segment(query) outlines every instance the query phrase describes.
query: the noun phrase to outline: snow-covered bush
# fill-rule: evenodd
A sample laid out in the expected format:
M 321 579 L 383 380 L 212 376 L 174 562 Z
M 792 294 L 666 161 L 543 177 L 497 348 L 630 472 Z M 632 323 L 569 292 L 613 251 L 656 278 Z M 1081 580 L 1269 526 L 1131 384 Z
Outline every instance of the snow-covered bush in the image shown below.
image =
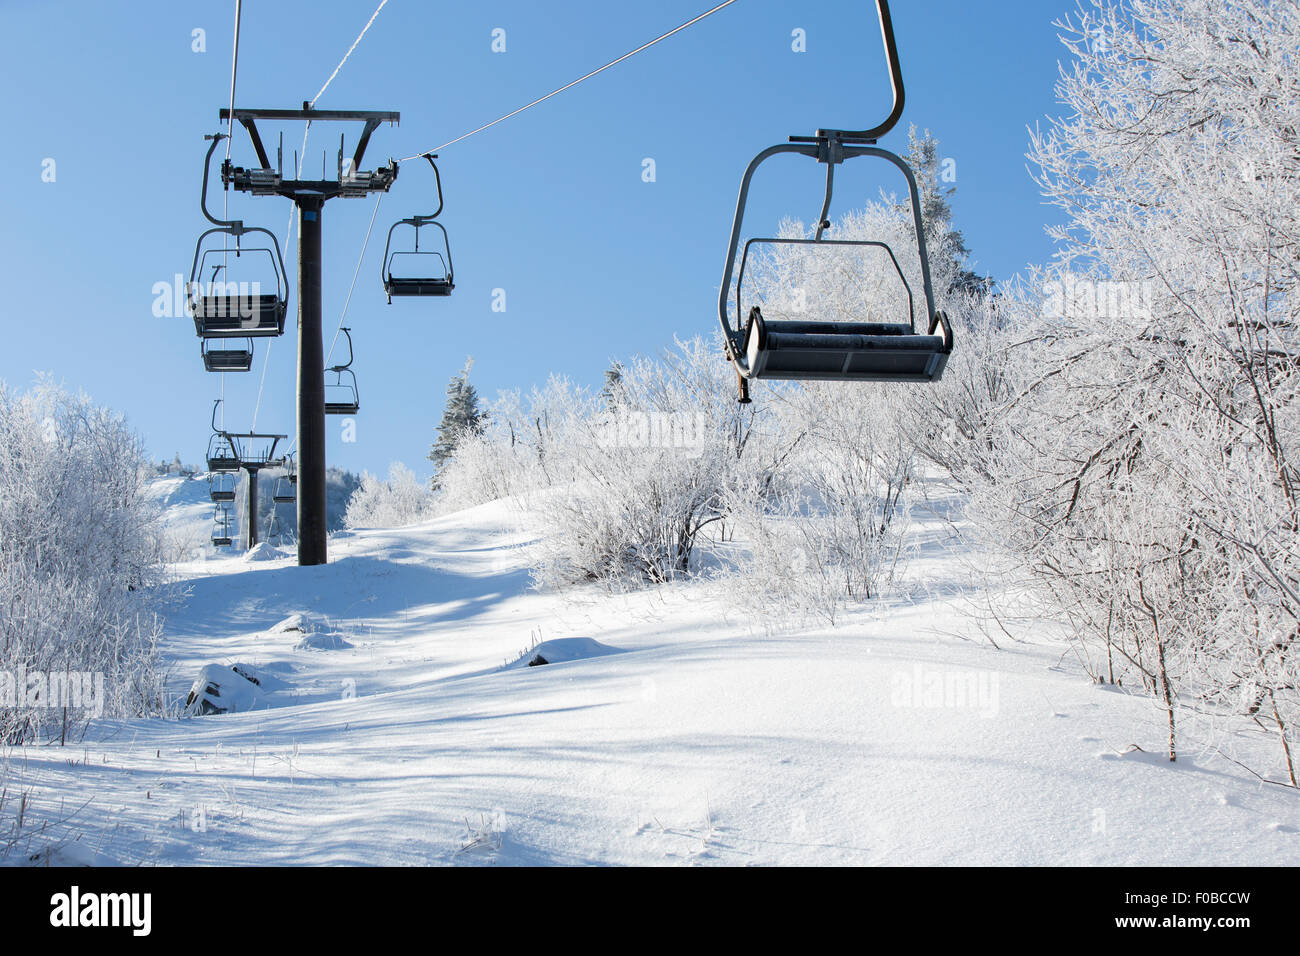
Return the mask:
M 1029 387 L 1035 376 L 1034 359 L 1054 331 L 1043 328 L 1036 314 L 1036 306 L 1021 285 L 1014 285 L 995 297 L 955 292 L 940 297 L 952 325 L 956 345 L 940 382 L 900 390 L 896 403 L 898 423 L 921 461 L 935 468 L 960 491 L 969 493 L 990 483 L 1001 449 L 1003 422 L 1007 408 L 1014 403 L 1017 391 Z
M 636 358 L 623 369 L 616 397 L 600 410 L 576 419 L 577 427 L 561 450 L 570 484 L 555 493 L 538 497 L 534 510 L 542 532 L 535 575 L 540 585 L 557 586 L 579 581 L 663 583 L 689 572 L 702 531 L 724 518 L 723 499 L 752 426 L 753 411 L 734 402 L 734 377 L 720 357 L 717 344 L 696 339 L 678 344 L 658 359 Z
M 951 426 L 926 419 L 921 402 L 931 400 L 924 387 L 810 382 L 784 387 L 763 381 L 754 387 L 754 397 L 768 404 L 727 498 L 724 511 L 741 545 L 730 553 L 735 579 L 727 588 L 739 608 L 760 608 L 768 620 L 815 618 L 834 624 L 843 608 L 878 597 L 890 581 L 905 548 L 916 441 L 904 424 L 923 421 L 926 436 L 948 434 Z M 929 329 L 910 205 L 888 196 L 844 215 L 829 228 L 828 239 L 886 241 L 896 258 L 877 247 L 782 245 L 756 248 L 742 291 L 741 311 L 759 303 L 765 316 L 841 321 L 906 322 L 912 308 L 916 326 Z M 955 257 L 948 221 L 928 223 L 943 241 L 933 258 L 936 295 L 940 309 L 968 297 L 945 291 L 954 285 L 962 263 Z M 778 232 L 784 238 L 808 238 L 812 231 L 801 222 L 786 220 Z
M 439 470 L 439 507 L 446 512 L 531 492 L 572 480 L 572 460 L 567 451 L 585 435 L 584 421 L 599 409 L 591 397 L 564 378 L 552 376 L 543 388 L 534 388 L 525 399 L 518 391 L 504 392 L 487 410 L 487 421 L 471 432 L 462 435 L 453 454 Z
M 144 487 L 148 469 L 139 439 L 117 415 L 43 381 L 25 396 L 0 385 L 0 740 L 9 743 L 68 738 L 80 733 L 92 717 L 158 714 L 164 709 L 163 679 L 157 646 L 161 625 L 156 612 L 162 548 L 157 508 Z
M 726 509 L 742 549 L 733 554 L 735 580 L 728 588 L 740 607 L 761 609 L 770 620 L 821 619 L 833 625 L 843 609 L 878 597 L 885 590 L 903 554 L 910 515 L 909 495 L 914 465 L 913 450 L 897 424 L 896 399 L 880 387 L 809 383 L 780 393 L 777 406 L 767 412 L 778 419 L 777 441 L 768 443 L 771 465 L 741 470 L 743 481 L 730 486 Z
M 430 490 L 416 478 L 415 474 L 401 462 L 390 464 L 388 480 L 382 480 L 367 472 L 363 473 L 360 485 L 349 500 L 344 519 L 347 528 L 396 528 L 418 523 L 435 516 L 435 499 Z

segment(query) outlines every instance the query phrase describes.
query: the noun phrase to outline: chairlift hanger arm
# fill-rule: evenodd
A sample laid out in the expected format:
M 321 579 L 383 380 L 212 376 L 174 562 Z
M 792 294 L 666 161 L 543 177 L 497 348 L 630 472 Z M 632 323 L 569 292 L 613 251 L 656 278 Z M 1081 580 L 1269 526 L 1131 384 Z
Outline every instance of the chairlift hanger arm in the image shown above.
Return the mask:
M 905 92 L 899 55 L 888 0 L 876 0 L 883 41 L 891 80 L 893 104 L 890 112 L 884 121 L 872 128 L 856 131 L 832 129 L 818 129 L 815 136 L 791 136 L 789 141 L 806 143 L 822 140 L 834 140 L 844 143 L 873 144 L 896 126 L 902 115 L 905 103 Z
M 434 172 L 438 199 L 438 204 L 434 212 L 427 214 L 419 214 L 400 220 L 400 224 L 408 224 L 418 228 L 429 223 L 440 215 L 444 207 L 443 193 L 441 187 L 440 173 L 434 161 L 437 157 L 436 153 L 420 154 L 428 161 Z
M 212 141 L 205 158 L 201 197 L 201 210 L 205 218 L 221 229 L 238 238 L 243 233 L 243 222 L 238 220 L 221 220 L 212 215 L 207 208 L 206 199 L 210 175 L 210 164 L 212 156 L 221 141 L 228 138 L 223 132 L 204 137 Z
M 434 219 L 442 212 L 444 203 L 439 171 L 434 160 L 438 154 L 434 153 L 426 153 L 422 156 L 428 161 L 434 172 L 438 196 L 438 205 L 436 210 L 427 216 L 421 216 L 415 218 L 428 219 Z
M 330 367 L 329 371 L 336 372 L 340 372 L 349 370 L 354 360 L 354 352 L 349 327 L 340 327 L 340 331 L 344 334 L 348 347 L 349 357 L 348 362 Z
M 206 199 L 210 174 L 211 158 L 220 142 L 226 138 L 225 134 L 218 133 L 211 136 L 211 144 L 205 157 L 201 199 L 201 210 L 206 219 L 213 223 L 214 227 L 204 232 L 197 243 L 190 278 L 192 284 L 198 280 L 198 270 L 203 240 L 211 234 L 218 232 L 233 236 L 236 240 L 237 254 L 241 236 L 249 232 L 260 232 L 270 237 L 275 252 L 275 263 L 278 267 L 277 278 L 277 292 L 280 299 L 287 299 L 288 287 L 288 277 L 278 239 L 274 233 L 262 227 L 246 227 L 242 220 L 221 220 L 212 215 L 207 208 Z

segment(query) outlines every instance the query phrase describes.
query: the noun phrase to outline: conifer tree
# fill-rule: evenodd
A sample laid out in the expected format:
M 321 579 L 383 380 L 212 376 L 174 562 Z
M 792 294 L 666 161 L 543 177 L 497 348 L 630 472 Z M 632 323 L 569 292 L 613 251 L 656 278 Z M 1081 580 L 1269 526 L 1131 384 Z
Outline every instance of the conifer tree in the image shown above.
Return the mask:
M 477 392 L 469 379 L 473 361 L 471 356 L 460 371 L 447 385 L 447 400 L 438 429 L 438 435 L 427 458 L 435 465 L 434 485 L 437 486 L 437 474 L 454 453 L 457 446 L 466 435 L 480 432 L 486 423 L 488 415 L 482 410 Z

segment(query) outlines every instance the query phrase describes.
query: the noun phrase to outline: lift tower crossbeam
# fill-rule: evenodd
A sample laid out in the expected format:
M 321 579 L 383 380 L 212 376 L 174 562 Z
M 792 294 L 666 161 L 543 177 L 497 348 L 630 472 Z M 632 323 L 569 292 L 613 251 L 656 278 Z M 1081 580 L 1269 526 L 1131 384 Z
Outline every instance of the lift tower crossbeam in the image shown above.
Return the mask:
M 302 566 L 327 563 L 324 351 L 322 332 L 321 218 L 324 202 L 333 197 L 362 197 L 374 192 L 387 192 L 398 174 L 398 165 L 392 161 L 369 172 L 360 168 L 371 134 L 382 123 L 399 124 L 400 113 L 389 111 L 314 110 L 305 102 L 301 110 L 263 109 L 219 109 L 221 121 L 238 121 L 248 133 L 261 167 L 252 170 L 233 166 L 229 158 L 222 163 L 222 186 L 257 195 L 277 195 L 293 200 L 299 211 L 297 414 L 298 452 L 298 564 Z M 334 178 L 311 179 L 284 179 L 282 150 L 277 150 L 277 163 L 273 169 L 257 127 L 257 121 L 358 122 L 365 124 L 353 154 L 346 162 L 341 138 Z

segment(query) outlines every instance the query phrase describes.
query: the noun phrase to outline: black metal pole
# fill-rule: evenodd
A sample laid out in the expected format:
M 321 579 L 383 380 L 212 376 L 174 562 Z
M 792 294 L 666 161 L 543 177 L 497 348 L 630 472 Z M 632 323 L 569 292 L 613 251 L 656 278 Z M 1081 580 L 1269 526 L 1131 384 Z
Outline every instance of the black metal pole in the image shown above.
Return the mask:
M 246 471 L 248 478 L 247 524 L 247 548 L 252 549 L 258 542 L 258 469 L 249 467 Z
M 297 421 L 299 471 L 297 488 L 298 546 L 298 566 L 327 564 L 325 417 L 322 318 L 321 216 L 323 205 L 323 196 L 299 194 L 296 198 L 299 211 Z

